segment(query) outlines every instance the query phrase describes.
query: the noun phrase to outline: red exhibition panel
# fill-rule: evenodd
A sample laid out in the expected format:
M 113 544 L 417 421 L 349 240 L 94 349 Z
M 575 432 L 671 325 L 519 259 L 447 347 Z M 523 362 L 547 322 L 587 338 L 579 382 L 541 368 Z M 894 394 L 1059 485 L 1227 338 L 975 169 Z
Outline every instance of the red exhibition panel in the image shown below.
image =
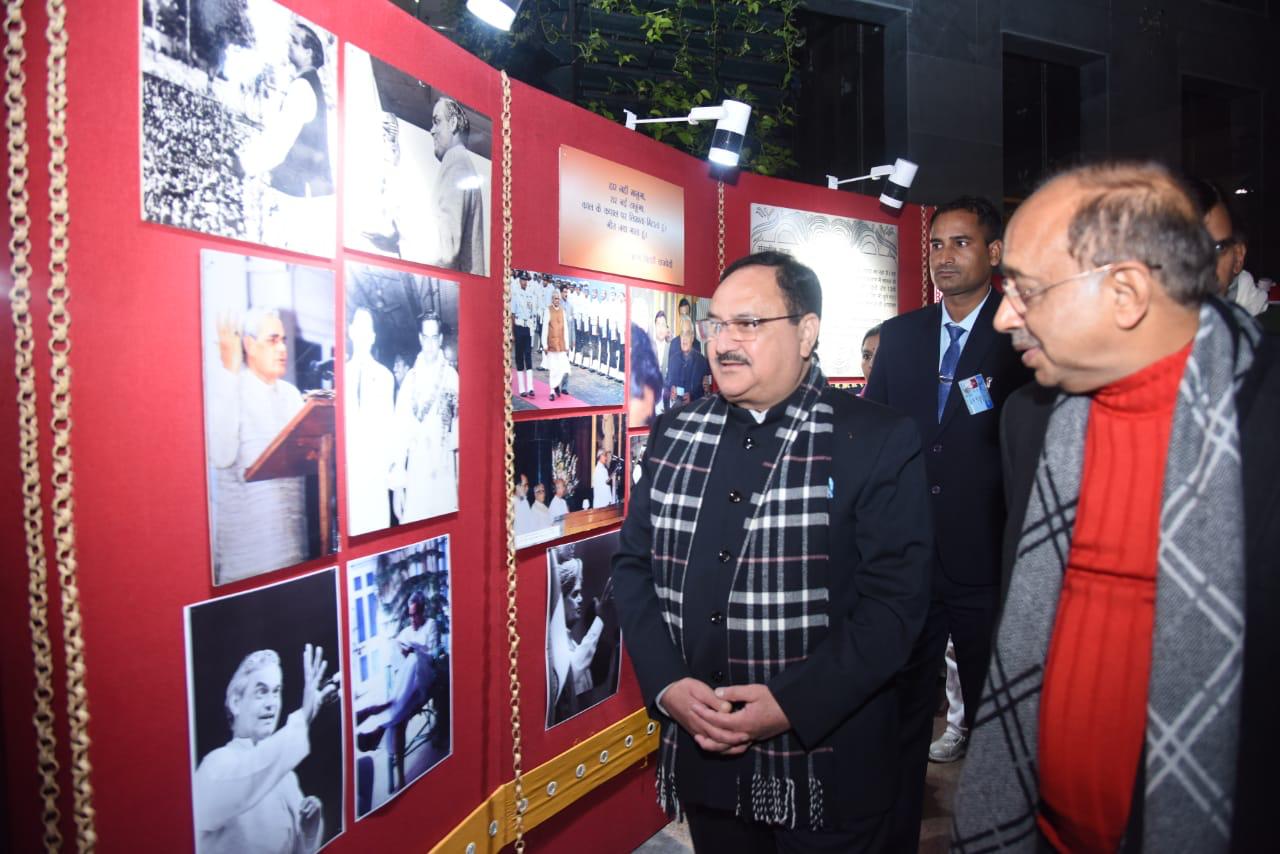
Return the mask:
M 447 534 L 452 548 L 453 753 L 392 802 L 356 825 L 351 793 L 354 770 L 347 761 L 346 831 L 328 850 L 355 852 L 388 845 L 426 851 L 511 776 L 507 668 L 503 434 L 501 148 L 502 87 L 498 73 L 388 3 L 290 0 L 289 8 L 338 36 L 339 46 L 351 43 L 493 118 L 494 141 L 488 278 L 443 271 L 343 249 L 340 229 L 332 261 L 143 222 L 140 213 L 139 7 L 134 2 L 72 3 L 68 15 L 73 407 L 76 512 L 97 832 L 102 851 L 189 851 L 193 840 L 183 606 Z M 200 252 L 203 248 L 303 263 L 333 271 L 340 297 L 346 260 L 460 280 L 459 348 L 466 366 L 460 376 L 459 505 L 456 513 L 351 539 L 343 533 L 335 554 L 216 589 L 211 585 L 201 358 Z M 710 297 L 717 277 L 717 185 L 707 164 L 521 83 L 513 83 L 514 268 L 650 287 L 656 284 L 558 264 L 558 147 L 568 144 L 685 188 L 685 284 L 665 289 Z M 14 394 L 0 395 L 0 444 L 7 450 L 0 500 L 4 572 L 0 577 L 5 785 L 16 851 L 40 847 L 31 724 L 31 661 L 17 468 Z M 518 560 L 524 767 L 542 764 L 639 707 L 642 701 L 628 662 L 617 695 L 549 731 L 545 730 L 546 545 L 521 550 Z M 743 174 L 725 188 L 727 259 L 748 252 L 749 204 L 757 202 L 889 222 L 900 226 L 900 309 L 920 305 L 920 208 L 908 204 L 900 216 L 887 213 L 873 198 Z M 532 841 L 551 850 L 586 837 L 629 850 L 664 823 L 653 802 L 652 768 L 632 769 L 534 832 Z M 45 141 L 35 127 L 44 105 L 42 9 L 28 8 L 33 215 L 37 294 L 47 286 Z M 60 624 L 53 620 L 64 820 L 69 809 Z M 343 76 L 339 57 L 336 173 L 340 199 L 344 189 Z M 37 304 L 37 362 L 42 396 L 48 398 L 43 298 Z M 12 377 L 12 326 L 0 336 L 0 373 Z M 338 465 L 339 516 L 347 516 L 345 472 Z M 335 340 L 343 341 L 342 312 L 336 311 Z M 337 418 L 337 447 L 344 447 L 343 418 Z

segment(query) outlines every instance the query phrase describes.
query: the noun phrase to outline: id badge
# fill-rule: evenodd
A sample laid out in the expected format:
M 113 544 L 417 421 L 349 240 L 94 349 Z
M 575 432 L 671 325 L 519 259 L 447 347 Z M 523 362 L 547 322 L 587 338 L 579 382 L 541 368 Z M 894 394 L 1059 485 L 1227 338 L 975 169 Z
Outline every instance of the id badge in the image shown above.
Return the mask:
M 994 408 L 994 404 L 987 387 L 987 383 L 983 376 L 979 374 L 959 381 L 960 388 L 966 405 L 970 414 L 978 414 Z

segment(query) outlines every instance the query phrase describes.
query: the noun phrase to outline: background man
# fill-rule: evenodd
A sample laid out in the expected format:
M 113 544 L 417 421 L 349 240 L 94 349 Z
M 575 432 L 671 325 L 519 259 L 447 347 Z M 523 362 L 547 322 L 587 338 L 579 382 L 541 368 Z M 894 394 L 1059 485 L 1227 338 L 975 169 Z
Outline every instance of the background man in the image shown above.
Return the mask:
M 864 335 L 861 348 L 861 367 L 864 380 L 863 387 L 858 396 L 865 396 L 867 386 L 880 340 L 881 325 L 877 324 L 869 329 Z
M 267 173 L 270 190 L 265 201 L 264 242 L 291 249 L 331 256 L 336 200 L 328 143 L 327 104 L 318 71 L 326 62 L 322 42 L 312 29 L 295 21 L 291 30 L 287 58 L 298 74 L 285 90 L 278 113 L 266 125 L 262 134 L 250 140 L 238 154 L 238 162 L 245 175 L 255 176 Z
M 699 399 L 704 396 L 706 389 L 704 382 L 711 374 L 707 360 L 701 353 L 694 349 L 695 339 L 691 323 L 686 322 L 682 328 L 679 340 L 679 349 L 671 358 L 666 379 L 667 397 L 669 405 L 677 405 Z
M 648 426 L 662 403 L 663 375 L 657 362 L 655 348 L 644 330 L 634 323 L 631 326 L 631 357 L 628 399 L 628 427 Z
M 561 304 L 560 291 L 552 291 L 551 304 L 543 313 L 542 332 L 542 343 L 544 351 L 544 363 L 548 371 L 550 390 L 549 400 L 554 401 L 562 393 L 570 370 L 568 352 L 570 336 L 569 325 L 570 319 Z
M 1253 277 L 1243 266 L 1248 249 L 1245 234 L 1236 222 L 1226 198 L 1216 184 L 1197 178 L 1188 181 L 1188 188 L 1202 218 L 1203 224 L 1213 240 L 1216 256 L 1215 273 L 1220 295 L 1226 300 L 1239 303 L 1252 315 L 1257 316 L 1267 309 L 1270 286 L 1255 282 Z
M 1046 842 L 1061 850 L 1250 851 L 1268 845 L 1275 804 L 1268 763 L 1280 690 L 1273 671 L 1280 649 L 1276 571 L 1280 534 L 1272 514 L 1280 499 L 1280 376 L 1277 349 L 1242 312 L 1215 297 L 1214 248 L 1191 201 L 1163 166 L 1109 164 L 1074 169 L 1050 181 L 1021 205 L 1010 222 L 1005 258 L 1006 296 L 996 319 L 1044 388 L 1028 387 L 1011 398 L 1002 422 L 1010 511 L 1004 550 L 1007 591 L 987 685 L 957 799 L 953 850 L 1039 851 Z
M 440 318 L 434 314 L 428 314 L 421 319 L 419 339 L 421 349 L 401 388 L 396 402 L 395 417 L 400 436 L 396 501 L 396 513 L 400 523 L 421 520 L 457 510 L 457 478 L 456 474 L 458 373 L 444 356 Z
M 439 266 L 477 275 L 485 275 L 488 269 L 484 241 L 484 218 L 481 177 L 475 171 L 465 145 L 470 129 L 468 116 L 459 104 L 451 98 L 441 97 L 433 108 L 430 132 L 434 143 L 434 153 L 441 167 L 436 177 L 435 202 L 440 254 Z
M 520 395 L 530 397 L 535 396 L 532 367 L 532 335 L 538 310 L 536 297 L 528 288 L 528 272 L 521 271 L 516 276 L 511 288 L 514 346 L 514 369 Z
M 393 761 L 398 774 L 392 776 L 391 789 L 399 788 L 404 782 L 404 748 L 405 724 L 427 703 L 435 677 L 435 658 L 439 650 L 439 632 L 435 621 L 427 617 L 427 597 L 420 588 L 411 594 L 406 605 L 405 624 L 395 638 L 401 655 L 389 701 L 357 710 L 357 724 L 372 715 L 390 711 L 385 721 L 372 729 L 358 734 L 357 741 L 360 751 L 372 751 L 382 744 Z
M 549 505 L 549 512 L 551 520 L 559 520 L 570 512 L 570 508 L 567 501 L 566 496 L 567 485 L 564 479 L 558 477 L 553 480 L 554 491 L 554 495 Z
M 593 508 L 605 507 L 615 503 L 613 488 L 613 479 L 609 470 L 609 465 L 612 455 L 608 449 L 603 448 L 598 451 L 592 477 L 592 504 Z
M 1005 515 L 998 444 L 998 413 L 1011 392 L 1030 378 L 1007 339 L 991 328 L 1001 298 L 991 288 L 992 269 L 1001 262 L 1001 220 L 994 206 L 984 198 L 962 197 L 937 208 L 930 228 L 929 263 L 933 281 L 943 294 L 943 302 L 886 321 L 882 326 L 876 366 L 868 381 L 866 398 L 894 408 L 914 418 L 924 441 L 936 547 L 929 615 L 909 662 L 898 681 L 902 720 L 901 789 L 897 799 L 893 851 L 915 851 L 918 842 L 933 715 L 938 703 L 937 680 L 949 634 L 953 638 L 966 710 L 975 710 L 988 658 L 998 596 L 1000 534 Z
M 288 369 L 287 339 L 280 315 L 275 309 L 253 308 L 245 315 L 242 326 L 232 317 L 218 318 L 217 329 L 221 367 L 210 372 L 209 455 L 215 470 L 214 559 L 215 583 L 222 584 L 297 563 L 308 558 L 305 477 L 285 477 L 249 482 L 244 477 L 246 468 L 252 465 L 302 407 L 302 397 L 295 386 L 283 379 Z
M 327 665 L 321 648 L 306 643 L 303 654 L 304 683 L 301 706 L 289 715 L 284 726 L 277 730 L 281 700 L 282 676 L 279 655 L 273 650 L 252 651 L 240 663 L 227 686 L 225 708 L 232 739 L 227 744 L 208 753 L 198 764 L 194 777 L 197 848 L 201 854 L 215 854 L 252 851 L 288 853 L 317 851 L 323 836 L 323 817 L 320 799 L 302 794 L 294 768 L 310 754 L 309 727 L 322 704 L 337 693 L 337 682 L 322 682 Z
M 353 350 L 344 372 L 344 386 L 348 498 L 348 534 L 357 535 L 383 529 L 390 525 L 390 499 L 389 480 L 393 459 L 391 451 L 394 407 L 394 380 L 389 370 L 372 356 L 375 334 L 372 316 L 366 308 L 357 308 L 347 331 Z
M 703 333 L 720 392 L 666 413 L 654 425 L 612 566 L 622 629 L 649 709 L 664 722 L 658 776 L 659 802 L 670 812 L 686 811 L 697 851 L 802 850 L 883 851 L 897 775 L 897 702 L 889 686 L 906 658 L 926 612 L 930 540 L 919 520 L 928 513 L 917 431 L 909 420 L 829 387 L 814 357 L 820 325 L 821 290 L 814 272 L 785 254 L 768 252 L 744 257 L 728 267 L 714 296 Z
M 548 628 L 549 699 L 548 725 L 559 723 L 595 704 L 596 682 L 592 667 L 602 640 L 607 630 L 614 643 L 605 645 L 609 655 L 616 659 L 617 618 L 613 603 L 612 585 L 607 583 L 600 597 L 584 601 L 583 584 L 583 561 L 576 557 L 561 560 L 555 548 L 548 552 L 558 595 Z M 603 684 L 606 689 L 613 690 L 612 681 Z

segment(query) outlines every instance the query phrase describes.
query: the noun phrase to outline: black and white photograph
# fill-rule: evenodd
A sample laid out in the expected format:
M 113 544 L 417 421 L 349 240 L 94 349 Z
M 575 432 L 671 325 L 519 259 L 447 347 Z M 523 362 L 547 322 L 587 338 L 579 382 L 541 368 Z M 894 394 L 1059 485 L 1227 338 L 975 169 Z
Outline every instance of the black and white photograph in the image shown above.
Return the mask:
M 237 854 L 248 851 L 287 854 L 317 851 L 344 831 L 344 788 L 342 682 L 336 566 L 290 580 L 185 607 L 184 613 L 195 845 L 197 854 Z
M 619 533 L 612 532 L 547 549 L 548 577 L 548 616 L 546 640 L 547 670 L 547 730 L 608 699 L 618 693 L 621 637 L 610 577 L 611 560 L 619 545 Z
M 598 414 L 576 417 L 520 421 L 515 424 L 514 446 L 516 481 L 512 486 L 516 548 L 522 548 L 605 526 L 620 520 L 626 493 L 625 463 L 623 458 L 625 438 L 621 414 Z
M 712 392 L 712 378 L 699 322 L 707 317 L 710 301 L 678 292 L 643 288 L 631 288 L 631 308 L 630 369 L 628 403 L 628 427 L 633 428 L 646 427 L 665 410 L 696 400 Z
M 338 511 L 336 492 L 334 369 L 334 274 L 327 269 L 205 249 L 201 254 L 202 342 L 207 472 L 213 584 L 222 585 L 333 553 L 337 549 Z
M 336 231 L 336 87 L 337 41 L 335 36 L 271 0 L 143 0 L 141 53 L 142 215 L 146 221 L 328 258 L 334 255 Z
M 622 284 L 513 269 L 511 288 L 512 329 L 514 362 L 510 386 L 514 410 L 519 411 L 623 405 L 626 311 L 626 288 Z
M 346 361 L 343 370 L 348 522 L 348 533 L 353 536 L 455 512 L 458 507 L 458 351 L 459 285 L 456 281 L 348 262 L 345 280 Z
M 451 725 L 451 600 L 449 536 L 443 536 L 349 562 L 346 573 L 351 676 L 354 757 L 357 821 L 388 802 L 450 755 L 452 748 Z
M 628 460 L 630 481 L 633 486 L 640 481 L 646 449 L 649 436 L 646 432 L 629 435 L 629 455 Z
M 349 248 L 481 276 L 487 275 L 490 242 L 493 120 L 463 102 L 348 43 L 345 49 L 346 194 L 344 201 L 344 244 Z

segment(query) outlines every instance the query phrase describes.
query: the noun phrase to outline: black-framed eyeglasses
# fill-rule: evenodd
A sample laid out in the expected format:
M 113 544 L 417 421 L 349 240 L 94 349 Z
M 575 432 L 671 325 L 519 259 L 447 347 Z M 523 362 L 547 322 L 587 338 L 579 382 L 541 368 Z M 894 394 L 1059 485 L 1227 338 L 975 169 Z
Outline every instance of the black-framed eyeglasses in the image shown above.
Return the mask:
M 704 340 L 717 339 L 722 332 L 728 331 L 731 339 L 741 341 L 751 341 L 756 339 L 760 326 L 767 323 L 782 320 L 792 320 L 802 317 L 802 314 L 788 314 L 790 315 L 762 318 L 743 318 L 726 320 L 712 319 L 706 319 L 698 321 L 700 335 Z
M 1020 314 L 1025 314 L 1029 305 L 1048 291 L 1061 285 L 1109 273 L 1116 268 L 1133 262 L 1123 261 L 1109 263 L 1083 271 L 1053 282 L 1033 287 L 1024 287 L 1017 284 L 1016 277 L 1006 273 L 1003 279 L 1004 292 L 1012 307 Z M 1161 264 L 1145 264 L 1149 270 L 1161 270 Z
M 1232 235 L 1214 242 L 1214 250 L 1217 255 L 1221 255 L 1229 249 L 1236 245 L 1240 242 L 1238 236 Z

